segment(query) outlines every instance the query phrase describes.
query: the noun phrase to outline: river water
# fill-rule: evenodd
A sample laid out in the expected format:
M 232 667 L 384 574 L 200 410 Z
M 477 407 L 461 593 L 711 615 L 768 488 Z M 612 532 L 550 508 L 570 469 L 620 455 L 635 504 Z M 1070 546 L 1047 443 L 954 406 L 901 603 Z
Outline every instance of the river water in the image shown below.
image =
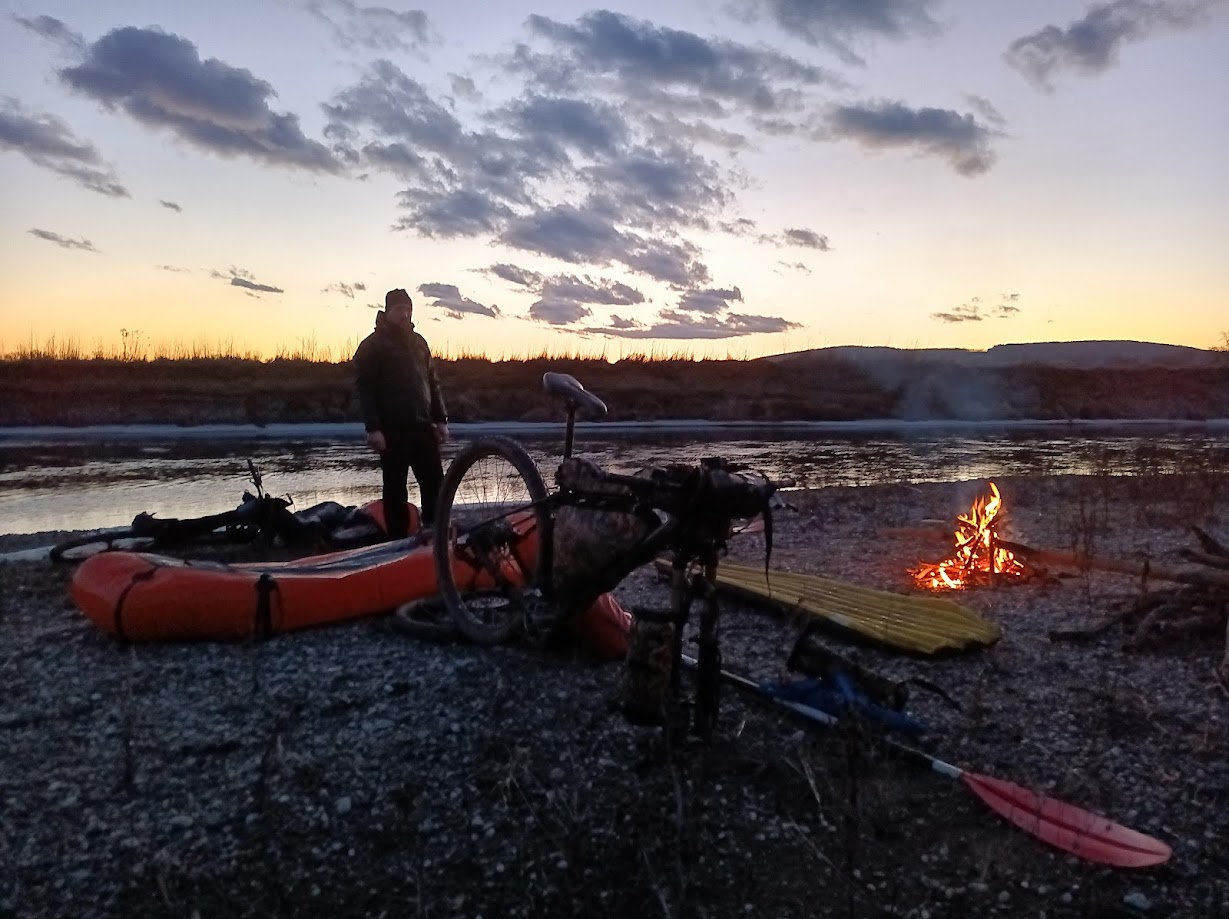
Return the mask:
M 800 487 L 988 479 L 1011 475 L 1105 474 L 1132 475 L 1229 468 L 1229 420 L 1206 422 L 975 423 L 885 422 L 709 425 L 703 423 L 579 424 L 575 451 L 617 472 L 720 455 L 776 478 L 793 478 Z M 148 510 L 162 517 L 193 517 L 233 509 L 247 486 L 247 458 L 263 472 L 265 488 L 275 494 L 290 494 L 298 510 L 327 499 L 351 506 L 379 497 L 379 472 L 375 457 L 365 448 L 358 424 L 183 428 L 143 426 L 70 429 L 36 428 L 0 429 L 0 535 L 126 526 L 137 513 Z M 549 485 L 562 448 L 562 425 L 537 424 L 454 425 L 445 463 L 468 438 L 501 433 L 520 441 L 537 460 Z

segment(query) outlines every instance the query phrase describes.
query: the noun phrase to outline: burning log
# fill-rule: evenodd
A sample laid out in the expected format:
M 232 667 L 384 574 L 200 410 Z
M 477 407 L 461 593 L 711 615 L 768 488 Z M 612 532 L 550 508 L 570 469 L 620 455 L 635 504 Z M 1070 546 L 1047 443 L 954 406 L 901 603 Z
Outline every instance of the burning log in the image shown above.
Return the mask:
M 994 483 L 989 482 L 989 496 L 977 499 L 967 514 L 958 515 L 955 533 L 955 545 L 952 555 L 938 563 L 925 563 L 909 570 L 916 584 L 935 590 L 947 589 L 958 590 L 977 585 L 992 585 L 1001 578 L 1018 579 L 1026 576 L 1029 572 L 1001 539 L 996 529 L 1004 516 L 1002 496 Z

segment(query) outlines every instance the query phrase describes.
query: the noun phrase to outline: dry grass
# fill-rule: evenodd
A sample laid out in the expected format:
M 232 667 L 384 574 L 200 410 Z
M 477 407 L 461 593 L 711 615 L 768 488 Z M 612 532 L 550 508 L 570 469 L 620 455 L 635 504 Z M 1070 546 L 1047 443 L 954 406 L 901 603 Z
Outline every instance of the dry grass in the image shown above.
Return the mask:
M 292 361 L 331 365 L 348 363 L 359 343 L 355 338 L 329 344 L 309 335 L 262 350 L 239 344 L 232 337 L 209 341 L 175 339 L 153 341 L 140 330 L 120 329 L 119 340 L 88 343 L 75 337 L 50 335 L 40 343 L 32 340 L 8 346 L 0 340 L 0 362 L 66 362 L 99 361 L 131 363 L 161 361 L 243 361 L 247 362 Z M 626 351 L 620 346 L 603 343 L 598 347 L 542 348 L 537 350 L 482 352 L 463 345 L 456 349 L 445 343 L 436 356 L 443 362 L 474 361 L 517 364 L 547 362 L 559 363 L 648 365 L 662 363 L 750 360 L 746 350 L 713 348 L 656 347 Z

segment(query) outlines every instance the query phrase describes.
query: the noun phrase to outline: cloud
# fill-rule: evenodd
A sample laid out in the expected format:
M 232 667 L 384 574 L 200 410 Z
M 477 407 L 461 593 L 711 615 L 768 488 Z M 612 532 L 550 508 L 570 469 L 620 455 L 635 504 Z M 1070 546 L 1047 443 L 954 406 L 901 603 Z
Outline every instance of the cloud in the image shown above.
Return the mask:
M 449 191 L 433 191 L 411 188 L 398 192 L 398 200 L 411 210 L 411 214 L 398 220 L 393 229 L 413 231 L 428 238 L 472 237 L 493 233 L 514 214 L 510 208 L 477 191 L 461 189 Z
M 718 316 L 703 315 L 699 317 L 691 314 L 667 310 L 660 313 L 658 322 L 648 325 L 631 325 L 624 319 L 606 326 L 584 329 L 587 333 L 608 335 L 616 337 L 644 339 L 702 340 L 725 339 L 754 334 L 776 333 L 799 327 L 796 323 L 777 317 L 729 313 Z
M 778 317 L 730 312 L 731 303 L 744 301 L 739 287 L 729 289 L 699 288 L 683 291 L 676 308 L 660 310 L 654 322 L 645 323 L 612 314 L 609 324 L 599 327 L 589 327 L 579 330 L 587 334 L 603 334 L 622 338 L 695 339 L 725 339 L 754 334 L 775 333 L 798 327 L 798 324 Z
M 556 299 L 565 299 L 581 303 L 588 303 L 606 305 L 632 305 L 645 302 L 645 297 L 640 291 L 620 282 L 601 279 L 596 280 L 588 276 L 578 277 L 568 273 L 543 280 L 540 288 L 541 296 Z
M 191 273 L 191 269 L 183 267 L 168 265 L 170 264 L 161 264 L 154 267 L 158 270 L 174 273 Z
M 324 145 L 303 136 L 297 115 L 274 112 L 268 102 L 276 94 L 271 86 L 245 69 L 232 67 L 214 58 L 202 59 L 193 43 L 181 37 L 155 29 L 128 27 L 112 30 L 88 47 L 82 64 L 58 71 L 65 85 L 113 110 L 118 109 L 144 125 L 167 130 L 193 147 L 224 156 L 243 156 L 271 165 L 327 172 L 338 172 L 340 164 Z
M 338 293 L 349 299 L 354 299 L 356 292 L 361 292 L 366 290 L 366 284 L 359 282 L 349 284 L 342 282 L 337 282 L 328 285 L 320 291 L 323 293 Z
M 551 325 L 564 326 L 575 323 L 592 315 L 590 305 L 613 306 L 633 306 L 647 302 L 643 292 L 623 282 L 586 275 L 580 276 L 568 273 L 550 276 L 502 262 L 492 266 L 488 271 L 504 280 L 537 294 L 539 298 L 529 309 L 529 319 Z
M 1016 305 L 1019 299 L 1019 293 L 1002 294 L 999 304 L 994 307 L 993 313 L 998 318 L 1011 318 L 1020 312 L 1020 307 Z
M 777 237 L 761 237 L 761 240 L 774 242 L 778 245 L 791 246 L 814 249 L 821 251 L 830 251 L 829 240 L 827 236 L 805 228 L 787 228 Z
M 473 102 L 481 100 L 481 94 L 472 78 L 457 74 L 449 74 L 450 87 L 453 95 L 458 98 Z
M 251 272 L 243 269 L 232 267 L 226 272 L 214 270 L 209 271 L 210 277 L 221 280 L 226 280 L 232 286 L 239 287 L 257 293 L 284 293 L 283 289 L 273 286 L 257 282 Z
M 98 251 L 88 239 L 82 238 L 70 238 L 51 231 L 36 228 L 28 230 L 29 234 L 41 239 L 51 242 L 63 248 L 84 251 L 94 252 Z
M 519 136 L 533 139 L 536 144 L 555 144 L 564 149 L 544 151 L 556 162 L 563 162 L 565 150 L 592 157 L 614 154 L 626 145 L 629 132 L 622 116 L 614 106 L 601 101 L 549 96 L 530 93 L 495 114 L 495 118 L 512 129 Z
M 936 32 L 940 28 L 928 10 L 934 4 L 933 0 L 736 0 L 731 5 L 732 11 L 750 20 L 769 19 L 790 35 L 814 46 L 824 46 L 834 51 L 847 63 L 861 64 L 866 63 L 852 49 L 851 44 L 864 37 L 879 37 L 897 40 Z
M 554 45 L 551 53 L 541 57 L 522 45 L 508 64 L 511 70 L 527 73 L 533 82 L 553 92 L 567 92 L 604 83 L 619 87 L 623 96 L 656 102 L 662 111 L 699 108 L 717 114 L 723 104 L 761 113 L 798 110 L 803 103 L 797 87 L 841 86 L 843 81 L 827 70 L 765 48 L 755 48 L 725 39 L 706 39 L 693 33 L 662 27 L 605 9 L 584 14 L 573 26 L 538 15 L 531 15 L 527 23 L 533 35 Z
M 509 264 L 503 263 L 490 266 L 489 272 L 504 280 L 537 294 L 539 298 L 529 309 L 529 318 L 552 325 L 568 325 L 593 314 L 589 304 L 608 306 L 632 306 L 646 302 L 645 295 L 638 289 L 619 281 L 567 273 L 550 276 Z
M 490 266 L 489 271 L 502 279 L 514 284 L 525 287 L 538 288 L 542 282 L 543 277 L 540 273 L 509 264 L 501 263 Z
M 746 135 L 740 131 L 722 127 L 706 121 L 690 121 L 671 112 L 646 111 L 639 114 L 639 121 L 647 135 L 654 138 L 669 138 L 684 148 L 693 148 L 698 145 L 708 145 L 732 153 L 744 150 L 751 146 L 751 142 Z
M 730 200 L 725 177 L 714 163 L 680 146 L 668 145 L 658 149 L 640 147 L 581 171 L 586 185 L 591 190 L 589 207 L 604 210 L 610 217 L 632 227 L 647 229 L 663 226 L 709 228 L 708 215 L 719 212 Z
M 283 289 L 273 286 L 259 283 L 240 277 L 231 277 L 230 282 L 231 286 L 241 287 L 256 292 L 279 293 L 284 293 Z
M 1020 307 L 1016 305 L 1019 298 L 1019 294 L 1004 294 L 997 305 L 991 306 L 984 303 L 980 297 L 973 297 L 969 302 L 961 304 L 951 310 L 932 313 L 931 318 L 949 324 L 968 322 L 978 322 L 989 318 L 1010 319 L 1020 312 Z
M 346 48 L 362 48 L 374 51 L 392 51 L 421 49 L 432 42 L 430 22 L 426 12 L 417 9 L 400 11 L 381 6 L 363 6 L 350 0 L 306 0 L 305 9 L 327 25 L 338 44 Z
M 88 44 L 81 35 L 72 30 L 63 21 L 47 15 L 41 15 L 33 17 L 24 17 L 13 15 L 13 19 L 27 29 L 59 45 L 66 50 L 79 53 L 83 52 Z
M 444 308 L 453 318 L 460 318 L 467 313 L 495 318 L 501 314 L 496 305 L 487 306 L 460 295 L 457 285 L 438 283 L 424 283 L 417 286 L 417 291 L 430 300 L 429 306 Z
M 729 154 L 750 146 L 744 127 L 772 118 L 797 134 L 809 123 L 821 92 L 844 84 L 827 70 L 771 50 L 667 28 L 602 10 L 567 23 L 532 15 L 527 23 L 528 39 L 509 53 L 483 60 L 497 68 L 501 100 L 461 121 L 453 99 L 412 79 L 390 60 L 375 60 L 325 104 L 325 136 L 345 162 L 393 175 L 403 183 L 395 229 L 423 237 L 482 239 L 516 253 L 529 253 L 593 271 L 615 267 L 684 292 L 711 288 L 710 271 L 691 232 L 718 233 L 743 224 L 725 218 L 751 180 Z M 578 321 L 589 307 L 634 305 L 561 293 L 562 279 L 591 283 L 609 297 L 615 289 L 577 271 L 540 274 L 523 269 L 506 257 L 486 271 L 537 296 L 536 318 L 554 323 Z M 782 236 L 779 244 L 821 249 L 826 239 L 812 230 Z M 447 75 L 454 95 L 480 103 L 471 79 Z
M 698 261 L 699 250 L 687 241 L 671 242 L 650 239 L 620 230 L 602 213 L 566 205 L 557 206 L 511 220 L 499 239 L 506 246 L 556 258 L 568 263 L 605 265 L 615 262 L 659 280 L 683 286 L 704 283 L 708 278 L 708 268 Z
M 565 299 L 542 299 L 531 305 L 529 312 L 530 319 L 552 325 L 568 325 L 592 315 L 592 310 L 577 302 Z
M 982 174 L 990 169 L 996 158 L 989 141 L 999 133 L 980 123 L 973 115 L 930 107 L 915 109 L 898 102 L 881 102 L 861 105 L 837 106 L 829 113 L 827 127 L 833 137 L 853 140 L 867 148 L 911 147 L 920 152 L 945 158 L 959 174 L 970 177 Z
M 129 197 L 129 192 L 119 181 L 111 169 L 104 165 L 99 151 L 89 142 L 76 138 L 66 123 L 52 114 L 28 114 L 19 101 L 8 96 L 0 98 L 0 150 L 20 153 L 35 165 L 72 180 L 83 188 L 112 197 Z
M 792 262 L 779 261 L 775 264 L 783 271 L 776 272 L 780 275 L 784 271 L 791 271 L 801 273 L 809 276 L 813 272 L 804 262 Z
M 429 237 L 471 237 L 492 234 L 514 214 L 513 206 L 524 207 L 532 203 L 530 183 L 550 178 L 568 166 L 562 146 L 544 139 L 501 135 L 492 131 L 475 132 L 464 129 L 456 116 L 438 103 L 431 92 L 387 61 L 376 61 L 358 83 L 337 93 L 324 107 L 329 122 L 325 134 L 339 145 L 343 157 L 392 173 L 410 184 L 397 197 L 408 213 L 396 226 Z
M 949 311 L 936 312 L 931 314 L 932 318 L 945 323 L 951 324 L 974 321 L 981 321 L 985 318 L 979 305 L 973 304 L 962 304 Z
M 163 199 L 159 199 L 159 204 L 166 209 L 172 210 L 178 213 L 182 211 L 182 207 L 177 203 Z
M 694 290 L 684 292 L 678 303 L 678 309 L 682 311 L 714 314 L 728 309 L 731 301 L 743 302 L 743 298 L 740 290 L 736 287 L 728 290 L 716 289 Z
M 1209 11 L 1224 0 L 1113 0 L 1113 2 L 1091 6 L 1083 17 L 1064 27 L 1050 25 L 1012 42 L 1003 58 L 1038 88 L 1048 92 L 1053 90 L 1051 79 L 1057 72 L 1066 71 L 1096 75 L 1116 65 L 1120 50 L 1127 44 L 1144 40 L 1164 31 L 1187 29 L 1206 21 Z
M 976 94 L 967 94 L 966 99 L 967 103 L 988 123 L 998 129 L 1005 128 L 1006 120 L 993 104 L 986 98 Z

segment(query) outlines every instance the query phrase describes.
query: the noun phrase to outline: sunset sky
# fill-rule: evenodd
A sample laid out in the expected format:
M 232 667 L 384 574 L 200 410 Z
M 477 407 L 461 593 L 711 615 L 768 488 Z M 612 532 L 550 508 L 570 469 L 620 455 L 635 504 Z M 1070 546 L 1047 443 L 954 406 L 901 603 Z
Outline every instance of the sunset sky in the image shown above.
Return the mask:
M 558 0 L 452 0 L 418 6 L 351 0 L 111 0 L 4 0 L 0 29 L 0 353 L 62 339 L 116 347 L 124 330 L 147 346 L 231 346 L 265 353 L 314 345 L 344 351 L 368 332 L 387 288 L 406 287 L 415 299 L 417 325 L 438 352 L 518 356 L 545 350 L 750 356 L 835 345 L 984 348 L 1007 342 L 1124 339 L 1213 347 L 1229 329 L 1229 0 L 1116 0 L 1100 4 L 959 0 L 684 0 L 599 7 Z

